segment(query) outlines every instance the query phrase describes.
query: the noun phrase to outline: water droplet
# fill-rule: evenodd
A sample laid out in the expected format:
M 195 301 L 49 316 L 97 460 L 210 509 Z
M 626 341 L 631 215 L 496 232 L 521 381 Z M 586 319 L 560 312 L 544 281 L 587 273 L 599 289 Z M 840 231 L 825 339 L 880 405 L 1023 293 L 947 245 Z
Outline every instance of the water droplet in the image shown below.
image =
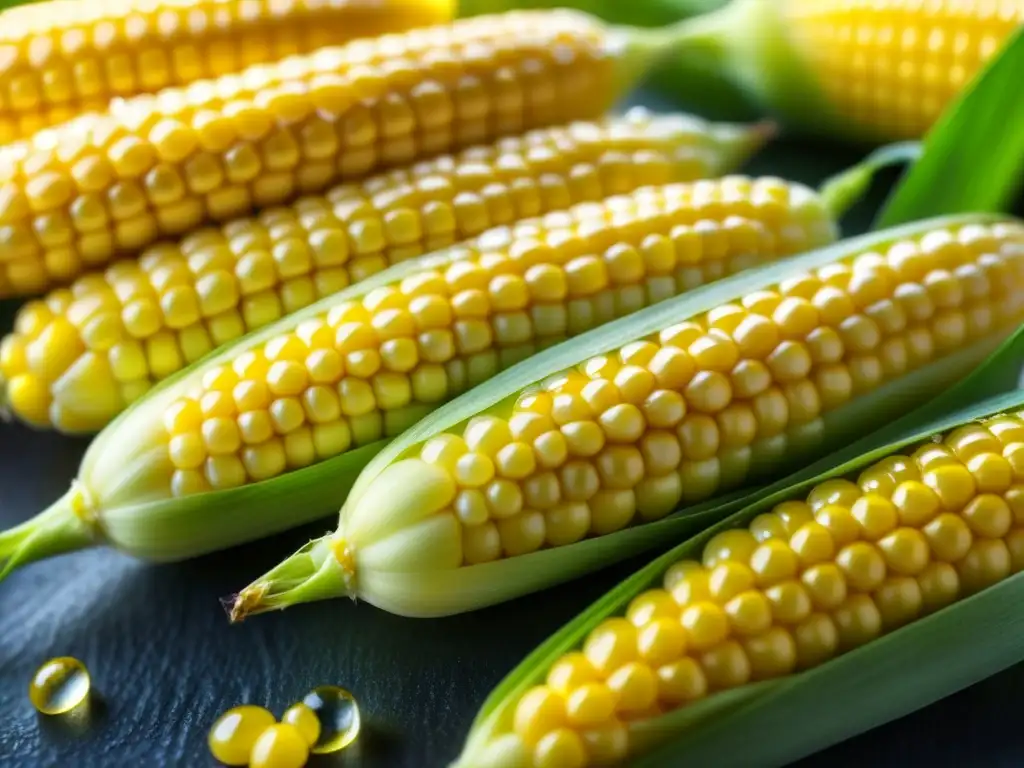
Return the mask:
M 40 712 L 47 715 L 58 715 L 67 713 L 84 703 L 89 696 L 91 681 L 88 671 L 82 662 L 72 657 L 58 657 L 45 662 L 35 673 L 29 687 L 29 697 L 34 707 Z
M 320 737 L 310 751 L 315 754 L 334 753 L 347 747 L 358 737 L 361 726 L 361 719 L 358 705 L 354 697 L 346 690 L 336 686 L 319 686 L 304 697 L 303 704 L 315 713 L 320 723 Z

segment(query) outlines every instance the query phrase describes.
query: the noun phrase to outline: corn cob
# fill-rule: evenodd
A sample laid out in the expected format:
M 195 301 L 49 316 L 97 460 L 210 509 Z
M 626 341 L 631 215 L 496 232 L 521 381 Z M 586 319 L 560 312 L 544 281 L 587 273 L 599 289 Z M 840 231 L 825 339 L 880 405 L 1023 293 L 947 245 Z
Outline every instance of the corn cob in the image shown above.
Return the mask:
M 1024 571 L 1024 411 L 999 414 L 966 424 L 906 452 L 889 455 L 855 476 L 825 480 L 803 497 L 784 501 L 741 527 L 723 530 L 708 540 L 698 560 L 678 560 L 664 570 L 661 586 L 636 595 L 621 614 L 593 623 L 572 651 L 554 657 L 531 677 L 539 683 L 527 689 L 525 682 L 509 700 L 501 703 L 479 734 L 472 735 L 459 765 L 481 768 L 572 768 L 621 762 L 682 731 L 659 723 L 659 715 L 714 701 L 727 692 L 760 681 L 797 676 Z
M 645 527 L 674 511 L 767 477 L 842 439 L 843 430 L 866 430 L 886 419 L 885 397 L 904 390 L 911 402 L 958 376 L 1024 319 L 1024 225 L 1011 221 L 983 223 L 970 219 L 950 224 L 930 222 L 834 248 L 732 278 L 638 314 L 580 339 L 571 351 L 552 350 L 441 409 L 383 451 L 365 468 L 342 509 L 338 531 L 308 546 L 245 590 L 235 600 L 233 617 L 327 596 L 348 594 L 402 615 L 427 616 L 463 611 L 519 595 L 593 566 L 594 545 L 619 532 L 636 541 Z M 591 559 L 574 560 L 573 547 L 583 547 Z M 609 543 L 602 551 L 623 555 Z
M 156 245 L 137 260 L 113 264 L 103 276 L 87 276 L 22 309 L 15 322 L 16 332 L 0 342 L 0 384 L 12 414 L 36 426 L 52 426 L 64 432 L 96 431 L 157 382 L 220 346 L 408 258 L 446 247 L 499 225 L 646 186 L 717 176 L 738 166 L 765 138 L 764 126 L 745 128 L 678 115 L 655 116 L 635 109 L 624 117 L 535 131 L 374 177 L 362 183 L 339 186 L 322 197 L 307 197 L 288 208 L 269 209 L 256 218 L 236 221 L 218 229 L 200 230 L 176 244 Z
M 373 171 L 545 125 L 600 117 L 664 47 L 635 31 L 605 27 L 581 14 L 553 11 L 483 17 L 353 43 L 246 69 L 241 73 L 113 103 L 106 112 L 83 116 L 0 150 L 0 297 L 38 292 L 109 262 L 114 256 L 134 253 L 163 236 L 183 234 L 204 222 L 224 221 Z
M 154 389 L 109 425 L 92 443 L 72 492 L 41 518 L 0 536 L 0 559 L 9 555 L 7 567 L 43 552 L 46 526 L 77 519 L 67 511 L 77 509 L 90 524 L 84 529 L 140 556 L 162 559 L 190 556 L 295 525 L 336 509 L 353 474 L 381 445 L 443 402 L 542 348 L 690 288 L 756 264 L 832 241 L 836 229 L 819 196 L 804 186 L 773 179 L 730 178 L 648 188 L 493 229 L 466 244 L 397 265 L 240 340 Z M 188 511 L 199 517 L 180 529 L 164 524 Z M 289 488 L 283 509 L 272 502 L 276 489 Z M 116 382 L 94 382 L 93 392 L 102 393 Z M 211 513 L 216 498 L 223 498 L 222 514 Z
M 691 62 L 720 69 L 767 107 L 805 128 L 874 142 L 921 137 L 956 96 L 1024 20 L 1024 0 L 941 0 L 925 3 L 920 0 L 877 0 L 869 3 L 844 0 L 735 0 L 719 12 L 692 20 L 674 31 Z
M 204 0 L 198 3 L 185 0 L 55 0 L 8 9 L 0 17 L 0 146 L 85 112 L 104 110 L 113 98 L 128 97 L 236 72 L 243 68 L 363 37 L 372 37 L 450 20 L 453 10 L 451 0 L 284 0 Z

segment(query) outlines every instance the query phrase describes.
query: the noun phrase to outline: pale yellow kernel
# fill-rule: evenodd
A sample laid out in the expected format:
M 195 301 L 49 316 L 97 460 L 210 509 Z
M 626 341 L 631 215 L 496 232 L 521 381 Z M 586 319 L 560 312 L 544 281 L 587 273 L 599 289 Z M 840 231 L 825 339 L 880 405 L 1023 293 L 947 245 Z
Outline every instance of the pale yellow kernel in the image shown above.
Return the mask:
M 580 502 L 570 502 L 558 505 L 544 512 L 546 537 L 547 543 L 552 546 L 564 546 L 580 540 L 585 536 L 590 528 L 591 520 L 591 513 L 587 504 Z
M 573 689 L 598 680 L 598 673 L 587 658 L 582 652 L 574 651 L 568 653 L 561 657 L 551 666 L 546 679 L 547 685 L 553 690 L 563 695 L 568 695 Z
M 1005 542 L 1000 539 L 990 539 L 976 538 L 962 559 L 956 565 L 962 591 L 966 594 L 972 594 L 993 585 L 1007 577 L 1012 571 L 1011 555 Z
M 502 479 L 494 479 L 483 488 L 483 496 L 490 516 L 499 519 L 513 517 L 519 514 L 523 508 L 523 495 L 518 485 L 508 480 Z
M 842 548 L 836 555 L 835 562 L 842 572 L 847 583 L 853 588 L 859 591 L 868 592 L 878 587 L 884 579 L 886 574 L 886 562 L 878 548 L 866 542 L 856 542 Z
M 536 686 L 525 693 L 518 703 L 515 709 L 513 724 L 516 733 L 528 744 L 535 744 L 546 734 L 562 725 L 566 720 L 565 702 L 562 696 L 546 686 Z
M 536 455 L 537 462 L 539 466 L 550 469 L 560 467 L 567 459 L 569 452 L 569 443 L 562 431 L 551 430 L 537 437 L 533 442 L 533 448 Z
M 685 607 L 681 615 L 681 624 L 687 632 L 690 646 L 697 651 L 712 648 L 725 640 L 729 632 L 729 620 L 722 608 L 711 602 L 696 602 Z
M 765 590 L 765 596 L 771 605 L 774 620 L 786 624 L 795 624 L 807 617 L 812 610 L 811 599 L 807 589 L 800 583 L 794 580 L 787 580 L 774 585 Z
M 210 485 L 217 490 L 234 488 L 245 484 L 247 479 L 245 467 L 236 455 L 216 455 L 208 458 L 205 464 L 205 476 Z
M 587 502 L 591 512 L 591 529 L 595 535 L 604 535 L 621 529 L 627 526 L 632 520 L 637 511 L 637 500 L 635 494 L 632 490 L 613 491 L 601 491 L 594 493 Z
M 750 662 L 741 644 L 733 640 L 729 640 L 706 651 L 700 655 L 700 662 L 706 676 L 710 688 L 719 690 L 737 687 L 746 683 L 750 679 L 751 673 Z
M 587 761 L 587 749 L 580 734 L 567 728 L 559 728 L 549 732 L 538 741 L 532 753 L 532 765 L 538 768 L 583 768 Z
M 491 481 L 494 475 L 494 464 L 487 455 L 473 451 L 463 454 L 456 460 L 454 470 L 455 479 L 461 486 L 472 488 L 480 487 Z
M 822 613 L 815 613 L 810 615 L 794 628 L 793 636 L 797 652 L 797 667 L 805 669 L 815 667 L 833 657 L 837 650 L 839 643 L 839 633 L 836 624 L 828 614 Z
M 605 620 L 592 631 L 584 643 L 583 654 L 596 672 L 606 675 L 634 660 L 637 654 L 636 645 L 637 630 L 630 622 L 623 618 L 611 618 Z M 724 613 L 719 617 L 723 626 L 725 621 Z
M 501 556 L 501 537 L 495 524 L 490 521 L 485 523 L 464 528 L 462 535 L 463 557 L 469 565 L 494 561 Z
M 836 626 L 839 648 L 851 649 L 867 643 L 876 638 L 881 633 L 881 616 L 876 605 L 868 595 L 856 594 L 848 597 L 844 604 L 831 613 Z
M 584 457 L 590 457 L 595 455 L 603 449 L 606 440 L 604 432 L 595 421 L 576 421 L 568 423 L 561 427 L 560 432 L 565 442 L 568 453 L 575 456 Z

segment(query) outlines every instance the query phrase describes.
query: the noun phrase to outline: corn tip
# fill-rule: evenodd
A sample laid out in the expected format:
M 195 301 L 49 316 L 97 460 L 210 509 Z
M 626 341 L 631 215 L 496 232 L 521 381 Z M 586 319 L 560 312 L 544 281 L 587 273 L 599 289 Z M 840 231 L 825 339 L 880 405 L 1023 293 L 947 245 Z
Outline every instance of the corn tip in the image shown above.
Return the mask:
M 234 595 L 221 599 L 231 623 L 239 623 L 249 616 L 276 610 L 281 610 L 300 603 L 354 594 L 354 562 L 347 562 L 348 557 L 354 557 L 351 548 L 341 539 L 336 540 L 329 535 L 310 542 L 276 567 Z M 335 555 L 336 547 L 342 556 Z
M 241 623 L 246 617 L 269 609 L 264 600 L 269 588 L 269 584 L 265 582 L 256 582 L 237 593 L 230 596 L 221 598 L 220 601 L 227 614 L 231 624 Z

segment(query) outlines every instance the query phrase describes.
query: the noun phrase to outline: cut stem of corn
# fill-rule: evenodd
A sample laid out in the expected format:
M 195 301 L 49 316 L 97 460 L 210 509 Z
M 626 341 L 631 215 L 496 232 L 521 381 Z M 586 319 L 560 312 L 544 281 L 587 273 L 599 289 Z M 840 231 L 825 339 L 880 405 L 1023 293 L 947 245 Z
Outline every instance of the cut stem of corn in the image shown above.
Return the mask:
M 538 130 L 331 189 L 324 197 L 307 196 L 288 207 L 267 209 L 259 216 L 196 232 L 175 243 L 152 246 L 136 261 L 118 262 L 101 275 L 89 275 L 22 308 L 15 320 L 15 332 L 0 341 L 0 400 L 6 399 L 12 415 L 32 425 L 69 433 L 96 432 L 156 383 L 221 346 L 402 261 L 449 246 L 493 227 L 649 186 L 718 176 L 739 167 L 772 133 L 770 124 L 747 126 L 710 123 L 682 114 L 652 115 L 638 108 L 621 117 Z
M 618 616 L 605 612 L 581 626 L 573 649 L 528 672 L 507 696 L 487 703 L 487 714 L 474 727 L 458 765 L 476 768 L 572 768 L 621 762 L 729 714 L 731 693 L 748 705 L 757 698 L 757 683 L 786 680 L 796 684 L 810 671 L 993 586 L 1024 569 L 1024 411 L 1012 411 L 972 421 L 879 460 L 857 474 L 827 480 L 761 514 L 742 512 L 743 527 L 724 528 L 707 540 L 698 558 L 665 562 L 660 586 L 638 593 Z
M 163 382 L 114 420 L 94 441 L 82 463 L 77 490 L 105 540 L 137 556 L 161 559 L 185 558 L 292 526 L 336 510 L 355 474 L 384 440 L 396 436 L 445 401 L 548 346 L 725 275 L 833 241 L 837 228 L 817 195 L 806 187 L 773 179 L 726 178 L 651 187 L 491 230 L 465 244 L 397 265 L 237 341 Z M 6 548 L 0 537 L 0 558 L 8 557 L 7 570 L 32 558 L 32 549 Z M 190 522 L 158 538 L 152 531 L 184 517 Z M 277 495 L 290 498 L 283 508 L 267 500 Z M 308 494 L 306 506 L 290 497 L 294 493 Z
M 1024 319 L 1024 226 L 1010 219 L 962 218 L 926 222 L 852 241 L 734 277 L 641 312 L 525 362 L 430 415 L 377 456 L 363 472 L 342 508 L 338 531 L 306 547 L 239 595 L 232 618 L 332 595 L 350 595 L 404 616 L 433 616 L 469 610 L 515 597 L 656 543 L 657 524 L 672 513 L 798 466 L 801 459 L 883 424 L 892 414 L 919 404 L 968 371 Z
M 249 66 L 354 40 L 451 20 L 454 0 L 352 0 L 267 2 L 248 0 L 208 0 L 196 3 L 179 0 L 53 0 L 9 8 L 0 15 L 0 146 L 86 112 L 104 110 L 112 99 L 153 92 L 237 72 Z
M 536 11 L 482 17 L 355 42 L 248 68 L 244 72 L 115 102 L 106 111 L 82 117 L 0 149 L 0 297 L 40 292 L 168 236 L 178 236 L 208 222 L 223 222 L 374 171 L 543 126 L 600 117 L 675 43 L 671 35 L 607 26 L 585 15 L 566 11 Z
M 924 4 L 916 0 L 884 0 L 868 3 L 851 3 L 844 0 L 735 0 L 724 9 L 688 22 L 689 34 L 672 29 L 689 61 L 723 70 L 766 106 L 802 128 L 873 141 L 919 138 L 1017 27 L 1024 23 L 1024 2 L 1016 0 L 1001 3 L 976 0 Z

